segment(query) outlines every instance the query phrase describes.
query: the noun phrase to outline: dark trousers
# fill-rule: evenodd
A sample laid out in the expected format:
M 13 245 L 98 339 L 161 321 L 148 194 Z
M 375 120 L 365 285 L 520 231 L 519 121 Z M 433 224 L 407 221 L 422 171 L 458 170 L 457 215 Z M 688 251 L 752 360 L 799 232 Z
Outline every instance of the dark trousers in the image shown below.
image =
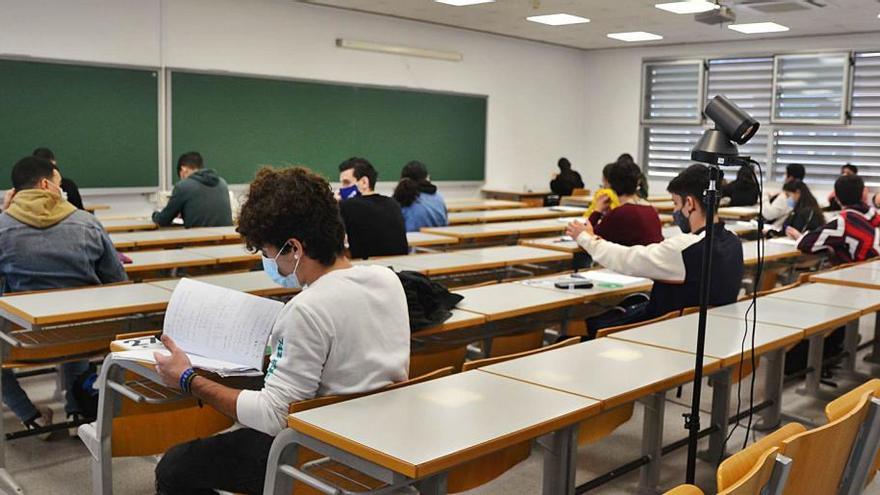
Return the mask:
M 214 495 L 216 490 L 250 494 L 262 494 L 268 456 L 274 437 L 252 429 L 245 428 L 189 442 L 172 447 L 162 458 L 156 468 L 156 491 L 162 495 L 189 494 L 193 495 L 206 494 Z

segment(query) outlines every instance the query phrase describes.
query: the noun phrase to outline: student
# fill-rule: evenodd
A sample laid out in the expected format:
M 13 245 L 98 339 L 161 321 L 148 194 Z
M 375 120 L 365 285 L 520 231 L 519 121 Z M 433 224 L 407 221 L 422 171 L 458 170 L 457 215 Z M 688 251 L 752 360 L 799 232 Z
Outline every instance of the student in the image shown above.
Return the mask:
M 786 236 L 793 239 L 799 239 L 803 233 L 818 228 L 824 224 L 824 213 L 807 185 L 798 179 L 784 183 L 782 196 L 786 197 L 787 207 L 791 211 L 783 221 L 780 229 L 771 231 L 767 234 L 772 237 L 781 236 Z
M 615 160 L 619 163 L 629 163 L 635 165 L 639 172 L 639 181 L 637 191 L 639 197 L 646 200 L 649 196 L 649 188 L 648 181 L 641 169 L 635 162 L 633 157 L 628 153 L 623 153 Z
M 180 181 L 175 185 L 165 208 L 152 214 L 152 221 L 161 226 L 169 226 L 178 215 L 182 217 L 185 228 L 200 227 L 229 226 L 233 225 L 228 186 L 225 180 L 217 174 L 215 170 L 203 168 L 203 159 L 200 153 L 192 151 L 180 155 L 177 164 L 177 171 Z
M 238 229 L 249 248 L 262 252 L 264 268 L 271 278 L 288 287 L 305 287 L 301 293 L 287 303 L 275 322 L 269 340 L 272 357 L 262 390 L 237 390 L 198 376 L 191 383 L 191 394 L 241 424 L 244 428 L 175 446 L 163 456 L 156 469 L 156 485 L 158 494 L 212 493 L 216 490 L 244 493 L 262 493 L 267 458 L 274 436 L 285 428 L 289 404 L 319 396 L 353 394 L 371 391 L 407 379 L 410 348 L 410 332 L 406 298 L 398 277 L 388 268 L 373 266 L 353 266 L 344 256 L 344 229 L 339 216 L 339 210 L 326 179 L 300 167 L 275 170 L 266 167 L 257 174 L 241 212 Z M 187 357 L 167 336 L 162 340 L 172 353 L 169 357 L 157 356 L 157 370 L 168 387 L 178 388 L 181 375 L 192 366 Z
M 400 205 L 389 197 L 377 194 L 374 190 L 378 174 L 370 162 L 363 158 L 353 157 L 340 164 L 340 203 L 339 207 L 348 238 L 349 248 L 352 258 L 365 259 L 375 256 L 406 255 L 409 250 L 403 216 Z
M 775 229 L 785 231 L 782 227 L 783 222 L 787 219 L 792 210 L 788 203 L 788 196 L 782 192 L 772 195 L 768 195 L 765 191 L 764 196 L 764 210 L 763 214 L 765 221 L 772 225 Z M 803 182 L 805 178 L 805 169 L 803 165 L 796 163 L 790 163 L 786 165 L 786 171 L 784 179 L 784 184 L 794 181 L 798 181 Z
M 590 223 L 571 222 L 566 231 L 599 265 L 629 275 L 654 279 L 649 303 L 640 319 L 650 319 L 675 310 L 698 305 L 700 297 L 700 279 L 707 221 L 703 195 L 709 184 L 709 168 L 700 164 L 693 164 L 671 180 L 667 188 L 675 205 L 674 217 L 684 233 L 647 246 L 623 246 L 603 239 L 596 235 Z M 710 293 L 708 303 L 714 306 L 736 302 L 744 271 L 742 245 L 738 237 L 726 229 L 717 216 L 713 219 L 714 237 Z
M 400 204 L 407 232 L 419 231 L 423 227 L 439 227 L 448 225 L 447 210 L 444 199 L 437 190 L 436 186 L 431 183 L 427 168 L 424 164 L 418 161 L 411 161 L 404 166 L 401 172 L 401 178 L 393 193 L 393 198 Z
M 61 198 L 62 177 L 49 161 L 32 156 L 19 160 L 13 167 L 11 177 L 15 192 L 0 219 L 0 275 L 3 279 L 3 293 L 77 287 L 125 281 L 126 275 L 111 241 L 101 225 L 92 215 L 75 207 Z M 2 400 L 28 428 L 49 425 L 53 419 L 49 408 L 36 408 L 19 384 L 12 371 L 4 369 L 2 373 Z M 68 416 L 76 417 L 81 415 L 81 410 L 74 397 L 72 389 L 75 379 L 88 368 L 88 361 L 74 361 L 61 365 L 61 375 L 66 401 L 65 410 Z
M 637 188 L 641 174 L 635 163 L 617 162 L 609 165 L 607 179 L 611 188 L 619 199 L 620 207 L 610 209 L 611 200 L 608 195 L 597 193 L 594 203 L 594 211 L 589 218 L 596 235 L 610 242 L 627 246 L 652 244 L 663 240 L 659 218 L 656 210 L 638 197 Z
M 560 196 L 571 196 L 574 189 L 584 188 L 584 183 L 580 175 L 577 171 L 572 170 L 572 166 L 569 160 L 563 157 L 558 160 L 557 164 L 560 171 L 550 182 L 550 188 L 553 194 Z
M 610 185 L 609 177 L 611 169 L 615 166 L 616 162 L 607 164 L 603 167 L 602 174 L 602 179 L 600 187 L 594 192 L 594 200 L 601 199 L 608 204 L 602 206 L 608 209 L 616 209 L 621 203 L 616 192 Z M 598 201 L 593 201 L 584 213 L 584 218 L 590 219 L 598 205 Z
M 751 206 L 757 204 L 758 201 L 759 189 L 752 164 L 745 164 L 740 167 L 735 180 L 722 186 L 721 189 L 721 198 L 727 197 L 731 199 L 728 206 Z
M 858 176 L 858 166 L 847 163 L 840 168 L 840 176 Z M 835 190 L 828 194 L 828 201 L 829 205 L 826 209 L 826 211 L 841 211 L 841 204 L 835 200 Z M 868 197 L 868 191 L 866 186 L 865 191 L 865 197 Z M 877 199 L 876 195 L 873 202 L 877 204 Z
M 61 187 L 65 195 L 65 199 L 78 209 L 84 210 L 84 206 L 78 187 L 74 181 L 68 178 L 62 178 Z M 57 164 L 54 152 L 50 149 L 42 147 L 34 150 L 32 154 L 34 156 L 48 161 L 57 168 Z
M 864 203 L 864 181 L 858 175 L 842 174 L 834 183 L 835 200 L 842 208 L 841 215 L 819 228 L 802 235 L 797 248 L 804 253 L 814 253 L 822 251 L 829 251 L 836 262 L 845 263 L 873 258 L 878 255 L 880 217 L 874 209 Z

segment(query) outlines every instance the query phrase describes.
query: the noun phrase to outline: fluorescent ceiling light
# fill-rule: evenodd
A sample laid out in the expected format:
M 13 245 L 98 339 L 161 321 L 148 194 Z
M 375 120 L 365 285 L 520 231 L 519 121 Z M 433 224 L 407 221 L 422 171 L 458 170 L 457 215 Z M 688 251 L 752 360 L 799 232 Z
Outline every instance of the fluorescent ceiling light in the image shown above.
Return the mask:
M 479 4 L 486 3 L 491 3 L 496 0 L 433 0 L 436 2 L 450 5 L 455 6 L 466 6 Z
M 366 41 L 337 38 L 336 43 L 337 47 L 347 49 L 367 51 L 398 55 L 419 57 L 450 61 L 462 61 L 463 55 L 458 52 L 428 49 L 410 47 L 384 44 Z
M 788 26 L 781 25 L 774 22 L 761 22 L 757 23 L 733 24 L 728 25 L 728 28 L 744 34 L 758 34 L 763 33 L 784 32 L 789 30 Z
M 688 0 L 682 1 L 655 4 L 656 8 L 677 14 L 692 14 L 705 12 L 719 8 L 719 5 L 709 1 L 703 0 Z
M 651 33 L 640 31 L 634 32 L 610 33 L 606 35 L 609 38 L 627 42 L 650 41 L 663 39 L 663 36 Z
M 574 24 L 586 23 L 590 22 L 590 19 L 574 15 L 563 13 L 553 14 L 532 16 L 525 18 L 529 21 L 555 26 Z

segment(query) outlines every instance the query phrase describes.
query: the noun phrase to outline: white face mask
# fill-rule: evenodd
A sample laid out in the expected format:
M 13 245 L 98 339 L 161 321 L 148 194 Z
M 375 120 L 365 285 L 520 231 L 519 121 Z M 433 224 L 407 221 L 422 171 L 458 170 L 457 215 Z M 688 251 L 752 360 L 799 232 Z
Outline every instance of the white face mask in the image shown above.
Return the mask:
M 291 289 L 297 289 L 302 288 L 302 285 L 298 279 L 296 272 L 300 261 L 300 257 L 296 256 L 296 262 L 293 270 L 290 275 L 285 276 L 281 275 L 277 263 L 277 259 L 281 254 L 289 242 L 289 241 L 282 246 L 277 255 L 273 258 L 268 258 L 262 255 L 262 261 L 263 269 L 274 282 L 283 287 Z

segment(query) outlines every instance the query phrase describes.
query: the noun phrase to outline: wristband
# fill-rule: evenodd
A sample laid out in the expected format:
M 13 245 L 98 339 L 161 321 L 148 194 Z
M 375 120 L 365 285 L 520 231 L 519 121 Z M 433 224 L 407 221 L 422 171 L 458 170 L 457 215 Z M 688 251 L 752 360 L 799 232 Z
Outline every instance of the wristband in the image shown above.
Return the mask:
M 190 393 L 190 388 L 191 382 L 195 374 L 195 370 L 191 367 L 183 372 L 180 376 L 179 381 L 179 387 L 183 392 Z

